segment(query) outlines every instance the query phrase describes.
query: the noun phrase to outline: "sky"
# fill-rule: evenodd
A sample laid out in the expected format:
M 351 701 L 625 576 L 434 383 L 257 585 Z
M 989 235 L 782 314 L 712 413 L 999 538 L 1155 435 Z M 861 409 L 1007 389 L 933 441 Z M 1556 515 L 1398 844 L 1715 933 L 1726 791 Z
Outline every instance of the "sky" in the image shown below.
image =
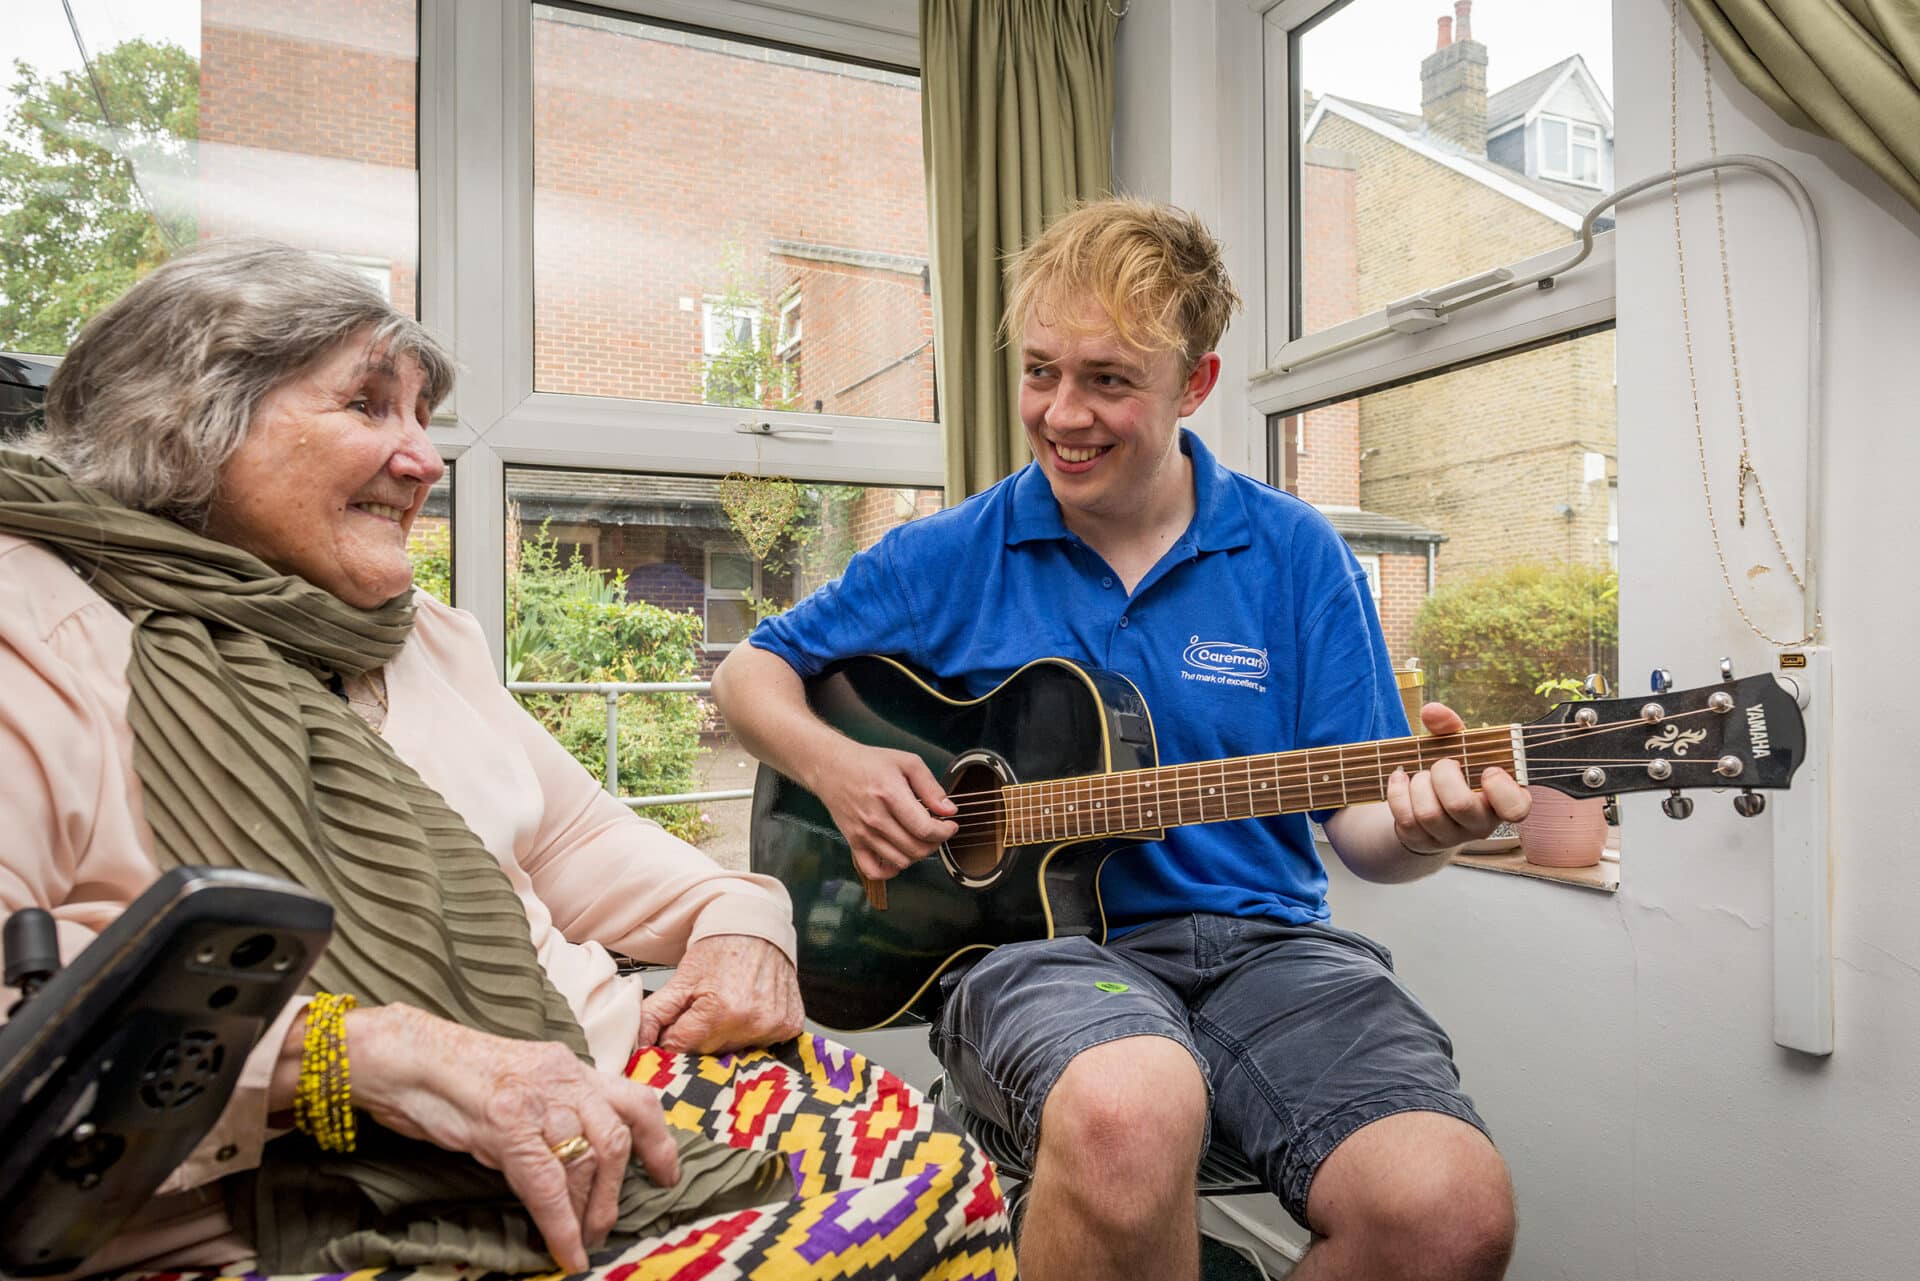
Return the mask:
M 1353 0 L 1345 7 L 1307 32 L 1302 41 L 1302 88 L 1317 95 L 1330 93 L 1409 112 L 1420 110 L 1419 64 L 1436 46 L 1436 19 L 1454 14 L 1453 0 Z M 1580 53 L 1612 102 L 1612 4 L 1605 0 L 1475 0 L 1471 15 L 1472 38 L 1488 47 L 1488 90 L 1494 93 L 1572 54 Z
M 198 55 L 200 6 L 198 0 L 72 0 L 72 7 L 90 52 L 95 54 L 135 35 L 169 40 Z M 17 57 L 44 71 L 77 70 L 81 64 L 61 0 L 6 0 L 7 18 L 0 22 L 0 72 L 9 86 L 12 82 L 12 64 Z

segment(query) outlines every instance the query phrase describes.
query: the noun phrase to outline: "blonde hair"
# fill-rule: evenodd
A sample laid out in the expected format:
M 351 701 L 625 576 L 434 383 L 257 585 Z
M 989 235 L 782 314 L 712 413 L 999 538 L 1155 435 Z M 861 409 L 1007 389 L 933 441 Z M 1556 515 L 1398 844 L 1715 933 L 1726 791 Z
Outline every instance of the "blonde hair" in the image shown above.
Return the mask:
M 1091 297 L 1110 320 L 1120 340 L 1141 352 L 1179 351 L 1189 367 L 1215 346 L 1241 300 L 1227 273 L 1218 242 L 1195 215 L 1173 207 L 1133 197 L 1112 197 L 1081 204 L 1058 218 L 1008 262 L 1008 301 L 1001 326 L 1006 340 L 1014 343 L 1038 306 L 1058 311 L 1065 323 L 1076 323 L 1068 300 Z

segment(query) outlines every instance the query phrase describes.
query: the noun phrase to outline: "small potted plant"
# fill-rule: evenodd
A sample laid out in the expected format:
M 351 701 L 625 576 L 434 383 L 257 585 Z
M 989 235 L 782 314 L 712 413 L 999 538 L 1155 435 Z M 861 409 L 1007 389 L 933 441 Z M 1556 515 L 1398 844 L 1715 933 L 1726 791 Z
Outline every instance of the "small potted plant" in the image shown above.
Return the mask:
M 1572 868 L 1595 866 L 1601 859 L 1607 838 L 1604 797 L 1578 798 L 1538 784 L 1529 787 L 1531 807 L 1528 817 L 1516 825 L 1521 851 L 1527 862 L 1542 866 Z M 1534 691 L 1554 702 L 1581 701 L 1593 696 L 1590 685 L 1564 677 L 1541 682 Z

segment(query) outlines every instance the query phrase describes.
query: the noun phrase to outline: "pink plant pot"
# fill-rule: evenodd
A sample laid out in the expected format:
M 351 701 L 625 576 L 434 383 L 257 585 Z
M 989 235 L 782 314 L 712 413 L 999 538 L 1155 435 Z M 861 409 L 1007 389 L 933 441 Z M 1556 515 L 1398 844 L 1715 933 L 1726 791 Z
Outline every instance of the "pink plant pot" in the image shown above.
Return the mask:
M 1525 861 L 1542 866 L 1572 868 L 1594 866 L 1601 860 L 1607 836 L 1603 798 L 1574 798 L 1548 788 L 1531 786 L 1532 807 L 1528 817 L 1517 825 Z

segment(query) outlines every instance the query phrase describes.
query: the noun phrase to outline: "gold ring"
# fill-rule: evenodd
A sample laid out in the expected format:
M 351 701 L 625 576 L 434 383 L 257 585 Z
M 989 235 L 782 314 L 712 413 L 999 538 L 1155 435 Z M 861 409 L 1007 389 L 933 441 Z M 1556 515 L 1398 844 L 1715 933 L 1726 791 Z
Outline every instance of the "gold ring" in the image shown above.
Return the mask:
M 552 1154 L 564 1165 L 570 1164 L 592 1153 L 591 1145 L 584 1135 L 576 1135 L 551 1147 Z

